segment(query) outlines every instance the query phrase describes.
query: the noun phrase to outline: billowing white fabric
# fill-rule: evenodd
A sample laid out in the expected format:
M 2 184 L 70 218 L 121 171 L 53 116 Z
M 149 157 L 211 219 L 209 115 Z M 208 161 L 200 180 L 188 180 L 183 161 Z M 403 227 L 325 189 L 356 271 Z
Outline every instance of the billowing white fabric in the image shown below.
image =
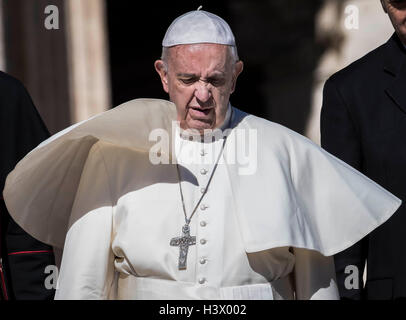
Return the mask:
M 170 132 L 170 122 L 176 118 L 175 105 L 161 100 L 142 99 L 132 101 L 65 131 L 63 135 L 49 139 L 25 157 L 7 178 L 4 197 L 11 215 L 21 226 L 38 239 L 62 248 L 67 231 L 57 298 L 104 298 L 111 297 L 132 298 L 127 288 L 138 297 L 147 296 L 130 284 L 137 282 L 152 287 L 149 280 L 157 282 L 156 299 L 160 298 L 159 281 L 171 281 L 166 290 L 184 284 L 178 298 L 205 298 L 214 294 L 221 298 L 220 292 L 230 292 L 230 287 L 236 287 L 259 297 L 265 284 L 272 284 L 273 298 L 333 299 L 338 297 L 331 257 L 322 256 L 337 253 L 359 240 L 390 217 L 400 205 L 401 201 L 360 173 L 321 149 L 305 138 L 279 125 L 244 113 L 235 108 L 222 162 L 218 167 L 205 199 L 209 206 L 207 210 L 198 210 L 191 225 L 191 234 L 197 236 L 198 245 L 190 247 L 186 272 L 177 270 L 178 248 L 169 246 L 170 238 L 178 236 L 184 223 L 175 164 L 153 165 L 150 160 L 148 150 L 155 143 L 147 140 L 152 128 L 166 128 Z M 239 142 L 237 132 L 241 129 L 243 133 L 250 129 L 257 130 L 258 143 L 257 166 L 253 174 L 241 175 L 239 164 L 230 164 L 230 149 Z M 186 191 L 188 212 L 197 200 L 198 190 L 208 176 L 200 176 L 201 164 L 185 164 L 181 157 L 183 183 Z M 201 150 L 202 142 L 188 143 L 194 159 Z M 200 264 L 200 258 L 208 258 L 207 263 Z M 222 141 L 216 140 L 209 145 L 218 145 Z M 206 245 L 199 244 L 202 238 L 207 240 Z M 203 218 L 206 224 L 203 228 L 200 224 Z M 208 148 L 215 153 L 218 147 Z M 200 284 L 202 278 L 208 280 Z
M 16 167 L 15 171 L 9 175 L 9 188 L 5 186 L 4 195 L 9 201 L 10 209 L 18 215 L 19 224 L 29 229 L 34 237 L 57 248 L 63 248 L 74 198 L 76 194 L 80 177 L 90 149 L 95 142 L 101 140 L 115 144 L 122 147 L 142 151 L 149 150 L 156 142 L 148 140 L 151 129 L 160 128 L 171 128 L 172 120 L 176 119 L 176 110 L 173 104 L 163 100 L 153 99 L 142 99 L 135 103 L 127 103 L 72 126 L 54 135 L 42 143 L 25 157 Z M 20 201 L 25 193 L 30 196 L 23 201 Z M 158 116 L 161 112 L 166 116 Z
M 134 299 L 273 299 L 275 294 L 275 299 L 292 299 L 295 293 L 301 299 L 326 298 L 325 290 L 329 299 L 338 298 L 332 259 L 316 253 L 306 253 L 303 257 L 286 247 L 267 250 L 247 255 L 235 215 L 236 210 L 225 163 L 218 165 L 208 190 L 201 204 L 205 209 L 199 208 L 191 221 L 191 234 L 196 236 L 198 244 L 189 248 L 187 270 L 177 270 L 179 247 L 169 247 L 169 239 L 180 235 L 181 227 L 185 224 L 176 173 L 163 166 L 156 174 L 160 181 L 141 188 L 138 181 L 145 181 L 145 174 L 151 165 L 147 154 L 141 154 L 98 141 L 92 148 L 84 168 L 72 211 L 72 219 L 76 221 L 69 230 L 63 257 L 56 299 L 98 299 L 103 298 Z M 176 135 L 175 140 L 180 147 L 177 154 L 185 200 L 186 210 L 189 217 L 201 194 L 201 187 L 206 187 L 214 165 L 209 159 L 216 159 L 221 152 L 223 139 L 208 143 L 185 140 Z M 295 279 L 293 269 L 306 274 Z M 111 183 L 109 177 L 117 177 L 119 184 Z M 202 169 L 208 171 L 202 175 Z M 118 273 L 118 280 L 113 276 Z M 199 243 L 204 239 L 206 243 Z
M 207 11 L 199 10 L 188 12 L 175 19 L 169 27 L 162 42 L 162 47 L 169 47 L 184 44 L 207 43 L 212 43 L 235 46 L 235 39 L 231 29 L 227 23 L 220 17 Z

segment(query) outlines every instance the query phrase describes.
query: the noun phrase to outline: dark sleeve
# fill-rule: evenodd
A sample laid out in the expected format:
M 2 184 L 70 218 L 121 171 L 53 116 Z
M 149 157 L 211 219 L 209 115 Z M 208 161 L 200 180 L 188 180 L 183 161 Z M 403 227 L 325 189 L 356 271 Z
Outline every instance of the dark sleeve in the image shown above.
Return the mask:
M 30 151 L 36 147 L 41 142 L 49 137 L 49 133 L 33 103 L 27 91 L 19 81 L 0 72 L 0 127 L 2 138 L 0 141 L 1 150 L 5 153 L 0 158 L 0 185 L 2 191 L 8 173 L 12 171 L 17 163 Z
M 10 299 L 52 299 L 55 291 L 46 289 L 44 283 L 47 274 L 44 273 L 46 266 L 55 264 L 52 247 L 38 241 L 29 235 L 14 222 L 7 211 L 2 198 L 0 204 L 2 243 L 2 255 L 6 278 L 8 294 Z M 2 76 L 0 84 L 1 93 L 0 100 L 1 111 L 0 115 L 3 135 L 2 150 L 7 151 L 1 157 L 1 189 L 3 189 L 6 176 L 23 157 L 45 139 L 50 136 L 27 91 L 21 83 L 12 78 L 6 80 Z
M 321 146 L 330 153 L 339 158 L 356 169 L 362 172 L 362 159 L 360 141 L 359 135 L 355 124 L 348 109 L 348 106 L 339 92 L 333 80 L 330 78 L 325 84 L 323 92 L 323 103 L 321 113 Z M 364 295 L 363 282 L 363 274 L 367 256 L 368 244 L 368 235 L 366 237 L 347 249 L 335 255 L 334 257 L 336 272 L 338 286 L 341 298 L 348 299 L 362 299 Z M 356 289 L 357 285 L 354 281 L 353 267 L 349 267 L 346 274 L 346 266 L 357 266 L 358 272 L 358 289 Z M 346 289 L 345 281 L 348 276 Z

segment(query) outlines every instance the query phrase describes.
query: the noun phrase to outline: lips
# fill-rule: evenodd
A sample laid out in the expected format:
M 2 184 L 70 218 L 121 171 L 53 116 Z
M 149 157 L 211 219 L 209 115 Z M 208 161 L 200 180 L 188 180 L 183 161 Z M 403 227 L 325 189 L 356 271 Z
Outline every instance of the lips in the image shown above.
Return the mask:
M 210 113 L 213 109 L 212 107 L 208 108 L 196 107 L 191 107 L 193 106 L 189 107 L 189 111 L 192 115 L 194 117 L 205 117 L 210 114 Z

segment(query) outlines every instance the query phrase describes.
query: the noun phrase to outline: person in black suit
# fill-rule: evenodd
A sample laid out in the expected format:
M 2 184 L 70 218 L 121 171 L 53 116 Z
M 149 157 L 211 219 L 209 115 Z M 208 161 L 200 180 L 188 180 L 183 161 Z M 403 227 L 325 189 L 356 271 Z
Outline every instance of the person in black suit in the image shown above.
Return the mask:
M 389 220 L 356 244 L 335 256 L 335 262 L 338 286 L 342 299 L 393 299 L 406 297 L 406 127 L 406 0 L 381 0 L 384 10 L 388 14 L 396 32 L 386 43 L 332 76 L 327 81 L 324 86 L 321 116 L 321 144 L 326 150 L 349 164 L 403 200 L 401 207 Z M 367 261 L 367 274 L 365 288 L 363 281 L 363 272 Z
M 53 248 L 34 239 L 19 227 L 11 218 L 8 213 L 1 193 L 0 204 L 0 288 L 0 299 L 22 299 L 26 300 L 53 299 L 54 290 L 46 288 L 44 282 L 47 275 L 45 271 L 46 266 L 55 264 Z M 1 152 L 0 161 L 0 186 L 3 191 L 6 176 L 24 156 L 41 142 L 49 137 L 49 133 L 41 119 L 27 91 L 19 81 L 0 71 L 0 148 Z

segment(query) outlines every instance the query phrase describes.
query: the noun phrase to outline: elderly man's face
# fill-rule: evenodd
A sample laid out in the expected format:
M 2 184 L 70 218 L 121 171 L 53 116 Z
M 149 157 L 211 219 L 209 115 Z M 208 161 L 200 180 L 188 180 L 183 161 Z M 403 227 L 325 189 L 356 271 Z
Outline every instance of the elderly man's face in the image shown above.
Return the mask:
M 193 44 L 189 45 L 180 45 L 168 48 L 167 71 L 162 60 L 155 61 L 155 67 L 161 78 L 164 90 L 168 93 L 171 101 L 175 103 L 181 128 L 186 129 L 198 129 L 201 133 L 206 129 L 212 129 L 217 128 L 223 124 L 227 109 L 230 94 L 234 91 L 235 86 L 238 75 L 242 71 L 243 65 L 241 61 L 235 63 L 231 57 L 229 48 L 225 45 L 213 44 Z
M 403 43 L 406 44 L 406 0 L 381 0 L 382 5 L 385 11 L 388 15 L 398 35 Z

